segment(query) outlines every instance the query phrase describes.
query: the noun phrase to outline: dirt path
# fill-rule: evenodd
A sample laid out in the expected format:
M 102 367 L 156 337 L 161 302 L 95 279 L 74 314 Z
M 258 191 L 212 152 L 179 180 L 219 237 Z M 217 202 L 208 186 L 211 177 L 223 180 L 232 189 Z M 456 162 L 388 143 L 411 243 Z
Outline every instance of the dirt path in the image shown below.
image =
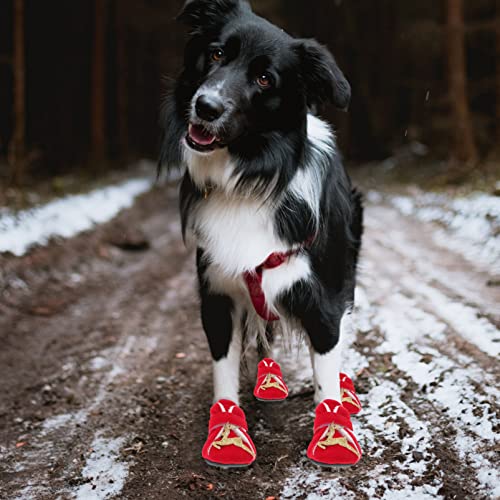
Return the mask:
M 464 257 L 437 243 L 434 234 L 443 228 L 405 216 L 394 205 L 382 199 L 368 205 L 366 235 L 358 295 L 357 330 L 346 344 L 346 370 L 354 374 L 365 412 L 353 422 L 366 456 L 355 469 L 323 472 L 305 460 L 305 449 L 312 432 L 313 408 L 308 356 L 298 347 L 286 352 L 278 345 L 276 351 L 292 390 L 290 399 L 281 406 L 263 406 L 252 399 L 252 371 L 243 383 L 242 400 L 259 454 L 257 462 L 249 471 L 227 472 L 206 467 L 199 455 L 205 436 L 211 396 L 211 372 L 208 351 L 198 318 L 193 259 L 181 243 L 174 188 L 150 192 L 111 223 L 62 243 L 38 249 L 22 258 L 0 257 L 0 499 L 104 498 L 151 499 L 226 497 L 232 499 L 279 498 L 495 498 L 500 496 L 498 471 L 498 410 L 500 291 L 486 266 L 474 266 Z

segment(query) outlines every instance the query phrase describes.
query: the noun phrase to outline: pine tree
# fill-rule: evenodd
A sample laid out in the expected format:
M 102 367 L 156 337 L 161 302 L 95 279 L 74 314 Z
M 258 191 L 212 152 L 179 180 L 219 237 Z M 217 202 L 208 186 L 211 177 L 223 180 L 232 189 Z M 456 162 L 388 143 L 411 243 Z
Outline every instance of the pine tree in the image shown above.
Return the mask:
M 25 57 L 24 0 L 14 0 L 13 18 L 13 45 L 14 49 L 13 60 L 13 108 L 14 128 L 9 150 L 9 162 L 12 167 L 12 179 L 15 184 L 21 184 L 25 173 L 26 161 L 26 108 L 25 85 Z
M 448 64 L 451 106 L 452 110 L 453 144 L 452 159 L 464 163 L 475 164 L 478 158 L 472 126 L 467 93 L 467 76 L 465 46 L 465 35 L 463 13 L 463 0 L 447 0 L 447 26 Z
M 97 161 L 104 159 L 106 155 L 106 50 L 107 6 L 107 0 L 94 0 L 94 35 L 91 84 L 91 139 L 92 159 Z

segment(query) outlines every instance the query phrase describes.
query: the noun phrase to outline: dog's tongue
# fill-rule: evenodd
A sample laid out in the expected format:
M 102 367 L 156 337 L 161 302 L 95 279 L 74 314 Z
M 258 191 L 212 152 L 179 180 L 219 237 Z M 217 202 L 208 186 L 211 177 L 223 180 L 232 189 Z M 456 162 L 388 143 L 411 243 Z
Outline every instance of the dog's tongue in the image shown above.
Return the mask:
M 192 125 L 192 123 L 189 127 L 189 134 L 192 140 L 198 144 L 204 146 L 210 145 L 217 140 L 215 136 L 210 134 L 202 127 L 198 125 Z

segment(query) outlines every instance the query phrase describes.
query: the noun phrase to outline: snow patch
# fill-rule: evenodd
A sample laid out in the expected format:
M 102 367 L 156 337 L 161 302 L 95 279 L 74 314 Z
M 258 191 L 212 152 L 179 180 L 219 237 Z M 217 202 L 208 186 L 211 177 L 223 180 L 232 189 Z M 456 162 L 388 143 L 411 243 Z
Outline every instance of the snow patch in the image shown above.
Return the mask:
M 434 500 L 438 499 L 443 498 L 441 495 L 437 494 L 437 488 L 432 486 L 425 485 L 421 486 L 406 486 L 400 490 L 387 490 L 380 499 L 384 500 Z
M 467 197 L 451 198 L 444 194 L 427 193 L 419 192 L 417 197 L 413 198 L 406 196 L 389 196 L 389 202 L 404 215 L 411 216 L 423 221 L 439 223 L 444 229 L 438 230 L 434 235 L 434 240 L 436 244 L 453 252 L 460 254 L 474 265 L 478 265 L 496 274 L 500 273 L 500 197 L 492 196 L 482 193 L 474 193 Z
M 393 353 L 392 359 L 398 369 L 405 373 L 423 388 L 426 387 L 425 396 L 451 420 L 456 423 L 455 447 L 462 459 L 476 470 L 477 478 L 485 492 L 500 484 L 500 475 L 494 465 L 494 458 L 488 450 L 498 439 L 494 429 L 496 418 L 488 399 L 497 400 L 500 393 L 495 387 L 495 380 L 475 364 L 474 360 L 461 354 L 460 365 L 431 346 L 435 342 L 440 343 L 445 342 L 446 325 L 429 313 L 419 310 L 415 301 L 398 294 L 373 310 L 373 325 L 379 325 L 386 339 L 376 350 L 381 353 Z M 477 381 L 481 381 L 482 390 L 487 394 L 487 399 L 474 388 Z M 371 417 L 367 424 L 373 422 Z M 363 417 L 367 414 L 366 408 Z
M 78 487 L 74 492 L 74 498 L 77 500 L 102 500 L 119 494 L 123 488 L 128 474 L 129 464 L 120 461 L 120 449 L 124 442 L 124 438 L 107 439 L 97 435 L 91 445 L 92 451 L 86 462 L 81 474 L 88 482 Z
M 100 224 L 110 220 L 122 210 L 131 206 L 135 198 L 152 188 L 152 181 L 148 178 L 136 178 L 117 185 L 94 190 L 86 194 L 69 196 L 50 202 L 45 205 L 14 214 L 5 210 L 0 216 L 0 252 L 11 252 L 17 256 L 22 256 L 34 245 L 44 245 L 53 237 L 69 238 L 83 231 L 91 229 L 95 224 Z
M 306 472 L 305 469 L 310 467 L 306 462 L 304 464 L 289 471 L 290 478 L 284 486 L 280 494 L 280 498 L 287 499 L 304 498 L 308 500 L 323 500 L 327 498 L 336 498 L 346 500 L 355 499 L 356 495 L 352 492 L 348 491 L 340 482 L 341 478 L 340 474 L 336 477 L 326 479 L 322 478 L 319 472 L 313 471 Z
M 44 433 L 55 431 L 71 422 L 75 419 L 78 421 L 81 420 L 77 417 L 79 416 L 78 412 L 73 413 L 68 413 L 56 415 L 52 417 L 46 419 L 42 424 L 43 435 Z

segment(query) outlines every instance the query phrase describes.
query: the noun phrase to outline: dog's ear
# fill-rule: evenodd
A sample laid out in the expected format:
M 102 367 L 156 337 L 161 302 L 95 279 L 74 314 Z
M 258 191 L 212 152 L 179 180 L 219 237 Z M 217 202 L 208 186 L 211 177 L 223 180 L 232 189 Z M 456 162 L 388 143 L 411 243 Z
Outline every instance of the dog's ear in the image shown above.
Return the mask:
M 246 0 L 187 0 L 183 8 L 177 17 L 177 20 L 187 25 L 191 28 L 193 33 L 201 33 L 206 30 L 217 28 L 224 24 L 230 15 L 235 14 L 242 8 L 251 9 Z
M 320 106 L 326 102 L 331 102 L 338 108 L 342 110 L 347 110 L 350 102 L 351 94 L 351 89 L 350 85 L 338 66 L 332 54 L 328 49 L 312 39 L 299 40 L 295 48 L 299 56 L 301 63 L 301 69 L 300 71 L 307 95 L 307 100 L 309 107 Z

